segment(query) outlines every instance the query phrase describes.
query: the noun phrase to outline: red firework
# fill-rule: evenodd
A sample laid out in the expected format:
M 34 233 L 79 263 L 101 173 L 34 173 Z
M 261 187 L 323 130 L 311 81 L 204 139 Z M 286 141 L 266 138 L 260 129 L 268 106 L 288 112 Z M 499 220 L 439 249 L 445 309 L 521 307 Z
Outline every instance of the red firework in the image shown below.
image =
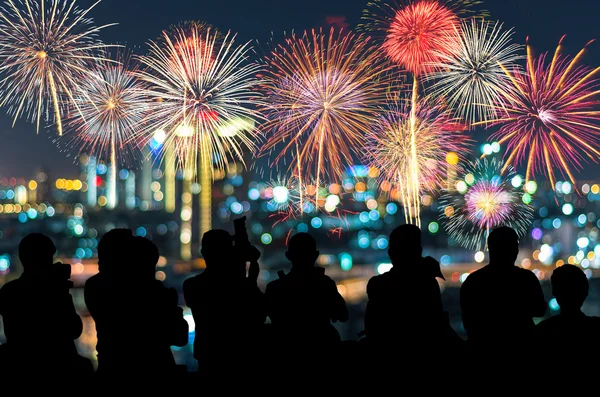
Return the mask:
M 412 3 L 398 10 L 392 19 L 387 32 L 383 47 L 390 59 L 402 66 L 415 75 L 430 72 L 432 64 L 439 60 L 440 54 L 449 53 L 459 44 L 458 35 L 459 18 L 452 10 L 436 1 L 425 0 Z

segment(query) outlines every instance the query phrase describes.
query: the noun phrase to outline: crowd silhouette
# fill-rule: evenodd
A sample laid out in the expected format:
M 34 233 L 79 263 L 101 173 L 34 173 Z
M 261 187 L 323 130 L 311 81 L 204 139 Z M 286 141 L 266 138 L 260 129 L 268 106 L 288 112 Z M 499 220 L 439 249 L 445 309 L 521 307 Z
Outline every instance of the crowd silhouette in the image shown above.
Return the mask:
M 547 306 L 538 278 L 530 271 L 514 266 L 519 250 L 517 233 L 506 226 L 495 229 L 488 235 L 489 264 L 469 275 L 460 289 L 460 303 L 467 340 L 463 341 L 449 324 L 448 313 L 444 310 L 438 279 L 444 279 L 437 259 L 422 256 L 421 229 L 412 225 L 401 225 L 390 234 L 388 253 L 393 266 L 389 272 L 373 277 L 368 283 L 364 331 L 359 341 L 343 341 L 332 323 L 348 321 L 348 308 L 334 281 L 315 263 L 320 254 L 315 239 L 306 233 L 296 233 L 289 241 L 286 255 L 292 269 L 267 285 L 264 294 L 258 285 L 260 251 L 250 244 L 242 219 L 235 221 L 235 236 L 223 230 L 212 230 L 203 235 L 201 252 L 207 269 L 183 282 L 184 303 L 191 309 L 195 324 L 194 356 L 198 363 L 198 375 L 258 375 L 262 370 L 277 376 L 292 373 L 299 380 L 320 382 L 334 375 L 327 372 L 327 365 L 339 366 L 338 361 L 356 361 L 354 382 L 379 374 L 394 384 L 400 376 L 425 375 L 433 381 L 443 362 L 446 374 L 471 373 L 489 381 L 501 371 L 512 372 L 516 365 L 532 369 L 544 361 L 575 363 L 597 356 L 598 347 L 589 346 L 581 336 L 598 334 L 600 318 L 585 316 L 580 309 L 588 295 L 589 282 L 580 268 L 568 264 L 556 269 L 551 278 L 553 292 L 562 312 L 536 325 L 532 319 L 545 316 Z M 135 375 L 149 379 L 155 376 L 190 376 L 185 366 L 176 365 L 170 346 L 185 346 L 188 342 L 188 324 L 184 319 L 177 292 L 155 279 L 159 250 L 148 238 L 134 237 L 129 229 L 114 229 L 103 236 L 98 247 L 98 273 L 87 280 L 84 291 L 85 303 L 96 324 L 98 368 L 95 373 L 91 362 L 77 353 L 74 341 L 82 334 L 82 321 L 74 309 L 70 265 L 54 263 L 55 245 L 43 234 L 30 234 L 21 241 L 18 252 L 25 272 L 0 288 L 0 314 L 3 319 L 7 343 L 0 346 L 0 374 L 75 376 L 81 379 L 129 379 Z M 134 310 L 125 302 L 134 302 Z

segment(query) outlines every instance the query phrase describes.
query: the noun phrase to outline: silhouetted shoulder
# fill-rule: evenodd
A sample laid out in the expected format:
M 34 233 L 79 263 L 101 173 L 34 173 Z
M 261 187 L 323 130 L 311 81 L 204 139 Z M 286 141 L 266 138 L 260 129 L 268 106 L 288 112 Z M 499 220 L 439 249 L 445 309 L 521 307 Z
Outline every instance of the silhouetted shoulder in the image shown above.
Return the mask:
M 375 276 L 370 279 L 367 284 L 367 294 L 369 295 L 376 291 L 380 290 L 385 283 L 387 278 L 389 277 L 389 273 L 385 273 L 385 274 Z

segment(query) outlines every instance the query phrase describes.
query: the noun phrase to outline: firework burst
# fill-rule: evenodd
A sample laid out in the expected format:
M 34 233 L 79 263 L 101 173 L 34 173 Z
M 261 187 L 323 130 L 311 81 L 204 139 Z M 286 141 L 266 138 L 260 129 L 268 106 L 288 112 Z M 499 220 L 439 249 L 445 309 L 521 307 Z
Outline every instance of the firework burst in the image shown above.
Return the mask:
M 416 203 L 411 198 L 415 196 L 420 196 L 423 191 L 433 192 L 443 187 L 443 182 L 447 175 L 446 156 L 448 152 L 454 152 L 459 154 L 461 158 L 469 152 L 470 139 L 462 133 L 466 127 L 453 120 L 448 110 L 422 101 L 417 105 L 416 122 L 414 126 L 416 142 L 418 148 L 417 169 L 418 191 L 414 192 L 412 160 L 412 133 L 413 127 L 410 107 L 406 105 L 391 109 L 382 115 L 372 127 L 368 135 L 368 156 L 367 161 L 371 166 L 380 169 L 380 179 L 390 182 L 392 186 L 400 192 L 404 208 L 407 223 L 420 210 L 414 207 Z
M 143 132 L 145 117 L 151 109 L 152 103 L 146 95 L 147 85 L 136 77 L 137 67 L 132 63 L 128 54 L 119 52 L 113 60 L 100 61 L 86 76 L 79 84 L 79 93 L 75 98 L 78 110 L 73 117 L 67 119 L 67 128 L 75 133 L 67 135 L 70 147 L 77 147 L 80 152 L 84 151 L 108 162 L 111 166 L 108 203 L 111 208 L 116 201 L 116 183 L 117 165 L 119 161 L 124 162 L 130 157 L 135 157 L 137 148 L 133 144 L 133 138 Z
M 146 138 L 152 139 L 152 130 L 163 130 L 167 132 L 164 150 L 175 150 L 179 167 L 196 175 L 199 161 L 202 166 L 212 177 L 213 165 L 220 170 L 224 170 L 229 161 L 243 161 L 243 148 L 254 150 L 257 131 L 254 125 L 260 114 L 253 108 L 261 102 L 253 88 L 258 84 L 255 76 L 260 70 L 259 65 L 246 62 L 251 48 L 248 44 L 236 45 L 235 35 L 228 33 L 223 36 L 214 29 L 199 23 L 189 23 L 164 32 L 158 42 L 150 42 L 150 53 L 139 58 L 146 69 L 138 73 L 139 77 L 151 85 L 146 94 L 157 103 L 148 123 L 151 127 Z
M 515 93 L 504 106 L 498 106 L 496 118 L 476 124 L 501 127 L 490 138 L 506 144 L 506 167 L 526 164 L 526 181 L 540 173 L 545 174 L 554 186 L 556 179 L 556 170 L 574 182 L 573 169 L 580 169 L 587 158 L 596 162 L 600 154 L 600 110 L 598 110 L 598 96 L 600 92 L 600 80 L 594 77 L 600 71 L 600 67 L 593 70 L 577 64 L 586 50 L 585 46 L 574 58 L 561 55 L 562 38 L 550 63 L 546 63 L 547 53 L 535 58 L 532 54 L 530 46 L 527 46 L 527 65 L 525 74 L 505 71 L 513 86 Z
M 502 24 L 489 22 L 482 19 L 472 19 L 461 22 L 459 46 L 436 53 L 437 62 L 431 66 L 436 71 L 427 78 L 436 81 L 431 88 L 431 94 L 436 97 L 444 98 L 447 102 L 449 107 L 455 109 L 455 114 L 462 119 L 470 123 L 487 120 L 495 118 L 497 107 L 503 107 L 507 99 L 514 96 L 516 91 L 504 70 L 508 69 L 518 71 L 514 62 L 522 58 L 519 54 L 521 45 L 511 43 L 512 30 L 502 30 Z
M 464 180 L 457 183 L 459 191 L 453 189 L 448 191 L 440 200 L 441 220 L 449 236 L 467 249 L 482 250 L 486 244 L 487 237 L 492 229 L 501 226 L 507 226 L 513 228 L 519 236 L 523 236 L 530 225 L 533 217 L 533 209 L 531 205 L 525 203 L 524 193 L 510 184 L 515 174 L 512 167 L 505 168 L 503 164 L 495 160 L 482 159 L 477 161 L 471 168 L 466 170 Z M 506 170 L 501 177 L 502 169 Z
M 0 72 L 2 76 L 0 88 L 3 98 L 0 106 L 7 106 L 14 122 L 25 114 L 36 123 L 38 132 L 42 117 L 48 120 L 53 119 L 61 136 L 63 131 L 62 117 L 69 105 L 76 105 L 75 100 L 81 80 L 90 77 L 89 67 L 100 59 L 93 52 L 103 46 L 96 37 L 98 32 L 109 25 L 97 27 L 87 15 L 100 1 L 93 4 L 90 8 L 83 10 L 75 6 L 75 0 L 7 0 L 5 5 L 0 8 Z M 71 101 L 61 102 L 61 96 L 67 97 Z
M 382 41 L 382 47 L 386 54 L 391 60 L 415 75 L 431 72 L 436 63 L 440 60 L 440 55 L 445 54 L 458 47 L 459 39 L 459 18 L 472 13 L 471 7 L 481 2 L 476 0 L 416 0 L 412 1 L 396 0 L 389 1 L 381 0 L 376 0 L 364 11 L 363 18 L 366 22 L 361 27 L 376 36 Z
M 313 31 L 288 38 L 284 44 L 276 48 L 267 59 L 267 70 L 262 79 L 262 88 L 268 100 L 262 110 L 268 120 L 263 127 L 267 134 L 267 139 L 262 149 L 263 153 L 278 152 L 273 161 L 277 165 L 291 159 L 288 166 L 301 185 L 310 179 L 319 188 L 327 179 L 339 180 L 344 170 L 364 147 L 364 133 L 376 117 L 379 106 L 384 104 L 389 81 L 384 73 L 388 69 L 367 37 L 343 32 L 337 33 L 332 28 L 328 34 Z

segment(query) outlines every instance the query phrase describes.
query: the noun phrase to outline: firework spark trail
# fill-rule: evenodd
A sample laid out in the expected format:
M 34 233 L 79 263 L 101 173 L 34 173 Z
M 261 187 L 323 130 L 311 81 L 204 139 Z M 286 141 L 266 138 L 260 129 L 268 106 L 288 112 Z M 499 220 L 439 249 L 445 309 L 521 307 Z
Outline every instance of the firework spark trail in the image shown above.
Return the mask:
M 505 167 L 526 164 L 526 180 L 534 178 L 537 173 L 545 174 L 554 186 L 556 182 L 555 170 L 560 170 L 560 173 L 574 183 L 573 170 L 581 169 L 586 158 L 597 163 L 600 155 L 600 111 L 598 107 L 598 96 L 600 92 L 600 80 L 595 77 L 600 68 L 592 69 L 578 64 L 586 49 L 587 45 L 573 58 L 561 54 L 563 36 L 549 65 L 546 62 L 547 54 L 543 54 L 535 58 L 528 43 L 526 73 L 514 73 L 507 69 L 505 71 L 516 92 L 510 100 L 502 106 L 497 106 L 497 115 L 494 119 L 473 124 L 475 125 L 500 126 L 499 130 L 490 136 L 501 144 L 505 143 L 507 156 Z
M 498 109 L 504 108 L 504 104 L 518 92 L 512 84 L 510 79 L 504 71 L 508 69 L 521 73 L 515 62 L 522 58 L 520 54 L 521 45 L 510 43 L 513 33 L 512 29 L 503 31 L 502 24 L 473 18 L 461 22 L 459 41 L 460 45 L 450 51 L 445 50 L 436 54 L 437 61 L 432 65 L 433 73 L 428 76 L 427 80 L 435 81 L 430 91 L 432 95 L 446 100 L 450 108 L 454 109 L 456 115 L 470 124 L 495 118 Z
M 533 218 L 533 207 L 523 201 L 524 192 L 512 186 L 511 181 L 516 175 L 512 167 L 506 167 L 495 159 L 483 159 L 478 161 L 465 171 L 465 175 L 472 175 L 472 184 L 466 184 L 467 188 L 466 192 L 458 192 L 450 189 L 440 200 L 440 217 L 449 236 L 468 249 L 482 250 L 485 246 L 490 230 L 500 226 L 508 226 L 514 229 L 519 236 L 524 236 Z M 503 168 L 506 168 L 503 177 L 501 173 Z
M 0 106 L 8 105 L 9 114 L 14 117 L 13 124 L 25 114 L 36 123 L 38 133 L 43 115 L 48 120 L 53 116 L 60 136 L 63 132 L 63 116 L 70 105 L 77 107 L 75 98 L 78 93 L 81 80 L 90 77 L 89 67 L 104 59 L 101 54 L 94 54 L 100 49 L 105 47 L 96 37 L 100 30 L 113 24 L 96 27 L 93 22 L 87 15 L 100 1 L 95 2 L 90 8 L 83 10 L 77 7 L 74 0 L 7 0 L 4 6 L 0 7 L 0 72 L 2 76 L 0 88 L 3 98 Z M 61 101 L 62 96 L 67 97 L 69 101 Z
M 141 139 L 147 141 L 152 138 L 152 130 L 162 129 L 168 133 L 163 150 L 173 149 L 177 155 L 179 167 L 196 175 L 199 161 L 203 169 L 209 168 L 213 178 L 213 162 L 217 169 L 224 170 L 229 161 L 239 160 L 243 163 L 243 148 L 254 150 L 258 134 L 255 122 L 261 120 L 260 113 L 254 108 L 261 103 L 259 95 L 254 89 L 258 83 L 255 76 L 262 70 L 259 65 L 246 62 L 252 47 L 247 43 L 237 46 L 234 34 L 228 33 L 223 36 L 213 28 L 199 23 L 188 23 L 163 33 L 158 41 L 149 43 L 150 53 L 139 58 L 146 69 L 137 73 L 139 77 L 150 84 L 147 95 L 158 102 L 153 113 L 149 118 L 149 134 Z
M 402 100 L 399 107 L 393 107 L 379 118 L 368 133 L 368 164 L 379 169 L 381 180 L 390 182 L 399 191 L 402 198 L 407 223 L 418 210 L 413 197 L 420 196 L 423 191 L 435 192 L 443 186 L 446 173 L 446 153 L 455 152 L 463 159 L 469 151 L 471 141 L 463 132 L 466 127 L 454 121 L 451 116 L 450 111 L 439 105 L 430 104 L 421 99 L 416 108 Z M 414 176 L 413 158 L 412 131 L 416 131 L 415 138 L 418 149 L 416 165 L 417 177 Z M 414 193 L 413 179 L 419 182 Z
M 137 149 L 133 139 L 145 131 L 144 120 L 153 104 L 146 95 L 148 84 L 136 78 L 137 66 L 131 61 L 129 53 L 119 52 L 112 59 L 108 58 L 104 61 L 99 61 L 95 68 L 91 69 L 79 83 L 79 89 L 74 101 L 79 110 L 66 120 L 67 131 L 73 131 L 62 139 L 68 139 L 67 147 L 92 155 L 109 163 L 111 168 L 108 201 L 110 209 L 116 202 L 117 163 L 121 162 L 126 163 L 129 157 L 136 157 Z
M 419 78 L 433 72 L 441 54 L 447 54 L 459 47 L 459 36 L 460 18 L 465 15 L 471 13 L 470 7 L 480 2 L 472 0 L 429 0 L 393 1 L 377 0 L 369 4 L 363 15 L 365 22 L 361 28 L 380 39 L 383 49 L 390 60 L 413 74 L 411 125 L 412 169 L 407 184 L 413 186 L 408 190 L 410 202 L 408 207 L 414 209 L 414 213 L 410 212 L 407 222 L 413 222 L 420 226 L 420 203 L 418 173 L 418 158 L 416 142 L 416 107 L 418 106 Z
M 275 48 L 267 58 L 267 69 L 262 79 L 262 89 L 267 99 L 261 109 L 267 119 L 262 129 L 268 134 L 261 151 L 262 155 L 277 151 L 277 155 L 273 156 L 273 163 L 278 166 L 286 161 L 286 156 L 292 158 L 288 169 L 302 183 L 309 180 L 315 180 L 318 187 L 330 179 L 338 180 L 347 166 L 351 164 L 364 145 L 364 133 L 376 117 L 378 108 L 384 104 L 390 81 L 387 75 L 388 67 L 368 38 L 350 33 L 336 32 L 333 28 L 327 33 L 311 31 L 299 36 L 294 35 L 287 39 L 284 44 Z

